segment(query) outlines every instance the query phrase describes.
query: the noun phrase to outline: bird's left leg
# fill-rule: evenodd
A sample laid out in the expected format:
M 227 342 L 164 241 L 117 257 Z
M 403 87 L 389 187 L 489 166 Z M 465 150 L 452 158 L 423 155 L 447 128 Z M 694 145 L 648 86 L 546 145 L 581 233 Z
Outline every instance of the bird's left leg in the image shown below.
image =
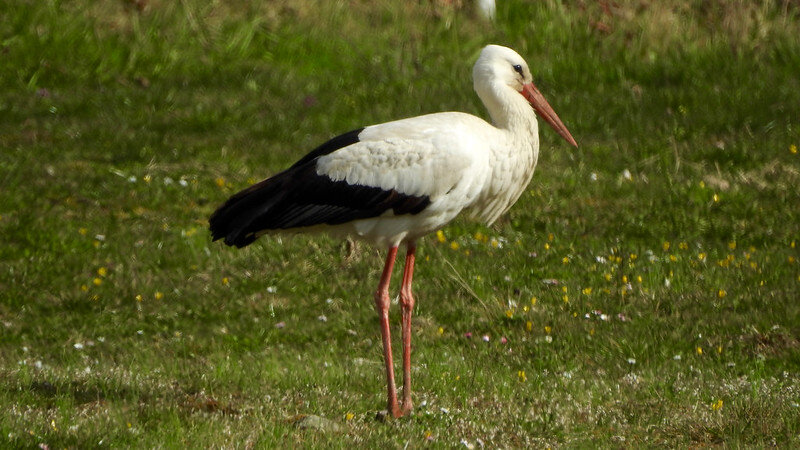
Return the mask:
M 395 259 L 398 247 L 394 246 L 389 248 L 383 271 L 378 288 L 374 297 L 376 310 L 379 316 L 384 354 L 384 358 L 387 380 L 387 396 L 388 394 L 387 407 L 388 413 L 395 417 L 401 417 L 402 413 L 398 404 L 395 384 L 390 332 L 389 319 L 390 298 L 388 290 Z
M 414 267 L 416 246 L 414 242 L 407 243 L 407 252 L 400 294 L 400 298 L 402 314 L 402 324 L 401 328 L 402 332 L 403 348 L 403 392 L 402 409 L 404 414 L 410 412 L 413 408 L 411 397 L 410 372 L 411 332 L 411 321 L 412 313 L 415 302 L 411 287 Z

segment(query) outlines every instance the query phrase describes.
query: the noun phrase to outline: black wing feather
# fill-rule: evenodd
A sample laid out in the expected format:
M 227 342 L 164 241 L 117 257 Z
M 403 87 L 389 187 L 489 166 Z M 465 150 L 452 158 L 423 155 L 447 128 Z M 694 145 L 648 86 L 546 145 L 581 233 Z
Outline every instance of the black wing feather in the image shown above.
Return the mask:
M 430 202 L 429 196 L 415 196 L 371 186 L 352 185 L 343 180 L 335 181 L 316 172 L 316 158 L 357 142 L 359 129 L 332 139 L 311 152 L 287 170 L 247 188 L 234 195 L 215 211 L 209 220 L 213 240 L 224 238 L 226 244 L 242 247 L 252 243 L 263 231 L 306 227 L 321 224 L 336 225 L 355 220 L 378 216 L 391 209 L 395 215 L 420 213 Z

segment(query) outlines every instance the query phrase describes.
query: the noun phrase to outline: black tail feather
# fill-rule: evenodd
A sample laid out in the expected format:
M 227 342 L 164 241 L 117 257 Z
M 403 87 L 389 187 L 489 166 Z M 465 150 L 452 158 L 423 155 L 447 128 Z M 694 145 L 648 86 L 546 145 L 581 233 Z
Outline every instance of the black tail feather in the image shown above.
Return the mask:
M 430 203 L 429 197 L 403 194 L 393 189 L 350 184 L 343 180 L 334 181 L 325 175 L 317 174 L 316 163 L 318 158 L 359 141 L 359 135 L 363 129 L 358 129 L 333 138 L 315 149 L 285 171 L 240 191 L 229 199 L 212 214 L 209 223 L 213 241 L 223 239 L 227 245 L 243 247 L 253 242 L 261 233 L 272 230 L 293 229 L 323 224 L 337 225 L 356 220 L 379 216 L 391 208 L 395 214 L 418 214 Z
M 227 245 L 245 246 L 252 242 L 256 239 L 254 232 L 254 222 L 264 222 L 256 219 L 262 217 L 280 215 L 279 208 L 275 208 L 290 194 L 290 188 L 286 185 L 297 178 L 297 172 L 302 172 L 302 168 L 309 166 L 319 157 L 355 143 L 359 141 L 359 135 L 364 128 L 360 128 L 335 137 L 322 144 L 302 158 L 286 171 L 252 186 L 234 195 L 215 211 L 209 220 L 213 240 L 224 239 Z
M 285 191 L 281 188 L 285 182 L 283 173 L 246 188 L 231 197 L 213 213 L 209 220 L 210 229 L 213 241 L 224 239 L 225 243 L 230 246 L 244 247 L 255 240 L 255 236 L 248 236 L 251 232 L 249 226 L 258 215 L 268 213 L 271 208 L 285 196 Z
M 413 196 L 400 193 L 393 189 L 387 190 L 377 187 L 352 185 L 344 181 L 334 181 L 327 177 L 316 173 L 316 161 L 300 166 L 294 166 L 287 170 L 237 193 L 224 203 L 211 217 L 209 222 L 213 240 L 223 239 L 227 245 L 243 247 L 251 243 L 263 232 L 274 230 L 294 229 L 323 224 L 337 225 L 355 220 L 376 217 L 391 209 L 396 214 L 418 214 L 431 202 L 427 196 Z

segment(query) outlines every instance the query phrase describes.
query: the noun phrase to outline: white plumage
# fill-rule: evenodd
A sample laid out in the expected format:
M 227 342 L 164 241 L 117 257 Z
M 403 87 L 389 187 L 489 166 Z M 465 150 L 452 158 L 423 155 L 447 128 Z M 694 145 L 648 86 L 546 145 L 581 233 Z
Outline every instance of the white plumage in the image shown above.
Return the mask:
M 567 129 L 533 84 L 528 66 L 516 52 L 505 47 L 491 45 L 484 48 L 473 69 L 474 88 L 490 113 L 492 124 L 474 116 L 456 112 L 437 113 L 370 126 L 341 135 L 323 144 L 288 169 L 233 196 L 212 215 L 210 222 L 213 240 L 224 238 L 228 245 L 245 246 L 264 233 L 280 231 L 325 231 L 337 234 L 348 234 L 390 249 L 375 299 L 380 317 L 388 385 L 388 408 L 393 415 L 399 416 L 411 410 L 410 387 L 410 323 L 414 301 L 411 291 L 416 242 L 421 237 L 444 226 L 463 212 L 490 224 L 511 207 L 527 186 L 535 169 L 539 153 L 537 113 L 571 144 L 577 145 Z M 408 248 L 401 291 L 404 381 L 402 409 L 398 402 L 395 388 L 388 320 L 389 301 L 388 286 L 398 246 L 405 243 Z
M 330 231 L 353 234 L 378 246 L 396 246 L 405 240 L 413 240 L 440 228 L 457 216 L 459 212 L 473 204 L 491 175 L 490 156 L 482 139 L 475 139 L 473 134 L 477 126 L 489 126 L 486 122 L 472 115 L 450 112 L 415 117 L 365 128 L 359 135 L 359 142 L 319 158 L 317 164 L 317 173 L 336 181 L 344 180 L 353 185 L 375 186 L 387 191 L 394 190 L 401 194 L 429 197 L 431 203 L 421 212 L 412 216 L 389 213 L 376 217 L 358 220 L 340 225 Z

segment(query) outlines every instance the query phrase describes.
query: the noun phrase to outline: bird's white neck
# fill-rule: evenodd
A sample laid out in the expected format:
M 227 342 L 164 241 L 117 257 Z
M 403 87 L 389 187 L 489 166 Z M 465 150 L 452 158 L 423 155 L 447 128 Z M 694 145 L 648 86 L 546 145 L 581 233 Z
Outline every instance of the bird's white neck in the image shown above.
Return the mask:
M 529 102 L 523 96 L 506 85 L 497 84 L 477 92 L 487 109 L 495 127 L 508 131 L 514 138 L 527 141 L 532 140 L 533 147 L 538 147 L 538 124 L 535 113 Z

